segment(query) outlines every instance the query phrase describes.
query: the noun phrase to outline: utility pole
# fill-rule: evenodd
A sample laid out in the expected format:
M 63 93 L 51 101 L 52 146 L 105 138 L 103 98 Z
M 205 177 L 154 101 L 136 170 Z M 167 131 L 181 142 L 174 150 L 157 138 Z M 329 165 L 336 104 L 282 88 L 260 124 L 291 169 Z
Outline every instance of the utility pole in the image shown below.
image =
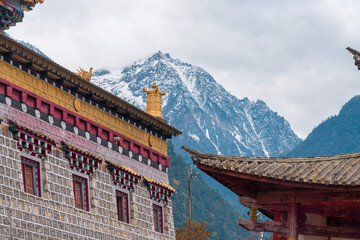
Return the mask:
M 189 219 L 191 222 L 192 218 L 192 210 L 191 195 L 191 184 L 192 172 L 192 168 L 190 165 L 188 176 L 189 192 Z
M 259 240 L 263 240 L 264 233 L 262 232 L 260 232 L 260 236 Z M 261 212 L 260 212 L 256 215 L 259 216 L 260 216 L 260 221 L 262 221 L 262 216 L 263 216 Z

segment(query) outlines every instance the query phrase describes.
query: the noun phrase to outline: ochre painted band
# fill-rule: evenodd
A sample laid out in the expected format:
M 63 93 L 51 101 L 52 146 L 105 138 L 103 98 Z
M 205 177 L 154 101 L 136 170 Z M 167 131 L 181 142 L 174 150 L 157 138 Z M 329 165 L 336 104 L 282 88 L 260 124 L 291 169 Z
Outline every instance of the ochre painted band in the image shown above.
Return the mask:
M 0 63 L 0 77 L 7 80 L 11 83 L 37 95 L 64 108 L 99 124 L 116 132 L 118 132 L 129 138 L 134 140 L 145 146 L 150 147 L 149 138 L 152 135 L 124 121 L 119 118 L 84 101 L 79 99 L 79 100 L 74 107 L 74 96 L 36 77 L 17 68 L 6 62 L 2 61 Z M 154 136 L 151 142 L 151 148 L 159 152 L 164 155 L 167 155 L 167 146 L 166 141 L 163 140 Z

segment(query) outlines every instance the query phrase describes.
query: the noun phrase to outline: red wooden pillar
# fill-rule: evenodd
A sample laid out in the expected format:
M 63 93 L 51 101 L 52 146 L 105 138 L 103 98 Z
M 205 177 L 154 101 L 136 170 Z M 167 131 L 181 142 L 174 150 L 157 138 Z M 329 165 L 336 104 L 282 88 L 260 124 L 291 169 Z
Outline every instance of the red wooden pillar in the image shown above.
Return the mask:
M 274 214 L 274 221 L 277 222 L 281 222 L 281 217 L 280 219 L 281 213 L 281 211 L 275 211 Z M 286 238 L 280 238 L 278 233 L 273 233 L 273 240 L 286 240 Z
M 6 95 L 11 98 L 12 98 L 12 94 L 13 96 L 12 91 L 12 87 L 10 86 L 6 86 Z
M 288 240 L 297 240 L 298 238 L 298 217 L 299 207 L 298 203 L 291 203 L 290 206 L 289 217 L 288 215 L 289 231 Z

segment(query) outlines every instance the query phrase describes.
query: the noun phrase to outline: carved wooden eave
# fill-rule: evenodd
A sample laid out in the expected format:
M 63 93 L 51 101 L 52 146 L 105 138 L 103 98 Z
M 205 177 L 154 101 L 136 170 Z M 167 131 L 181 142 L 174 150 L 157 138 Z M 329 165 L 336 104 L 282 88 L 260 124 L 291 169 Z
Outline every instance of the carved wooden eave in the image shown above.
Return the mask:
M 327 236 L 360 239 L 360 176 L 359 172 L 360 166 L 360 153 L 345 154 L 333 156 L 298 158 L 269 158 L 224 156 L 201 153 L 183 146 L 183 149 L 190 153 L 194 163 L 201 170 L 225 186 L 239 196 L 238 201 L 246 207 L 259 210 L 275 222 L 270 222 L 247 220 L 239 220 L 238 224 L 247 230 L 256 231 L 266 231 L 275 233 L 273 239 L 297 239 L 298 234 L 321 236 Z M 314 226 L 305 224 L 307 214 L 316 214 L 327 218 L 327 226 Z
M 360 187 L 360 175 L 357 173 L 360 168 L 360 153 L 355 153 L 339 155 L 318 157 L 290 158 L 272 158 L 250 157 L 225 156 L 202 153 L 183 147 L 183 149 L 190 153 L 193 160 L 196 165 L 213 168 L 214 171 L 219 170 L 228 173 L 227 175 L 239 174 L 246 178 L 254 180 L 258 179 L 259 181 L 273 183 L 278 183 L 284 185 L 316 186 L 329 189 L 349 187 Z
M 143 124 L 151 127 L 159 131 L 163 131 L 168 138 L 182 134 L 182 132 L 163 121 L 154 117 L 142 110 L 132 105 L 120 98 L 112 94 L 90 82 L 83 79 L 79 76 L 47 58 L 39 54 L 8 37 L 0 33 L 0 53 L 7 54 L 10 58 L 15 60 L 22 64 L 30 64 L 37 72 L 41 72 L 69 87 L 77 88 L 81 93 L 90 95 L 95 100 L 103 103 L 107 107 L 111 109 L 116 109 L 121 114 L 126 114 L 134 120 L 139 121 Z

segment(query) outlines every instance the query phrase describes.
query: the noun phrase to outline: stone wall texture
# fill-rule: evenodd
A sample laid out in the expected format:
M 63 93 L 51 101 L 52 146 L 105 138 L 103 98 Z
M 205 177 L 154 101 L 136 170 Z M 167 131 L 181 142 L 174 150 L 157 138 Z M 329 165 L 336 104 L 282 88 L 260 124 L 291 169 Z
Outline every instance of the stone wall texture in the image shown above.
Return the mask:
M 129 194 L 130 224 L 117 220 L 116 189 L 119 187 L 114 185 L 112 176 L 106 166 L 102 165 L 88 178 L 90 207 L 89 211 L 82 210 L 74 207 L 74 197 L 72 176 L 74 172 L 69 166 L 69 160 L 65 158 L 64 153 L 61 149 L 59 141 L 62 140 L 81 149 L 85 150 L 105 159 L 130 168 L 142 175 L 164 183 L 168 184 L 168 178 L 166 173 L 100 145 L 96 145 L 84 138 L 36 118 L 0 102 L 0 117 L 3 118 L 0 131 L 0 239 L 134 239 L 175 239 L 175 232 L 173 220 L 171 201 L 163 204 L 163 219 L 164 233 L 154 232 L 153 213 L 152 208 L 154 201 L 150 199 L 150 194 L 143 182 L 139 182 Z M 48 153 L 46 157 L 40 160 L 41 180 L 41 198 L 24 192 L 24 187 L 21 163 L 21 155 L 25 155 L 18 150 L 17 144 L 8 128 L 9 119 L 26 127 L 40 132 L 57 141 L 58 146 Z

